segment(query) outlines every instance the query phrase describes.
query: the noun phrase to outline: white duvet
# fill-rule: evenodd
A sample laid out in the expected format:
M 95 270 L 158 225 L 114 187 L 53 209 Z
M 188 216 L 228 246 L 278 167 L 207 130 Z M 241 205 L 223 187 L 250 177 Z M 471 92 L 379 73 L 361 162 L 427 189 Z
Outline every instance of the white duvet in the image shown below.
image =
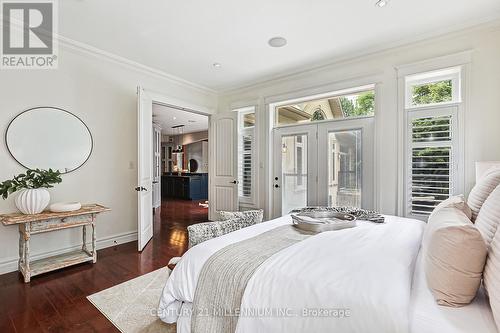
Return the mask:
M 358 227 L 322 233 L 295 244 L 272 256 L 259 267 L 246 287 L 241 306 L 241 315 L 238 321 L 236 333 L 277 332 L 297 333 L 310 332 L 318 333 L 327 332 L 341 333 L 346 332 L 394 332 L 403 333 L 409 331 L 409 308 L 412 278 L 416 259 L 420 245 L 424 223 L 420 221 L 388 216 L 384 225 L 358 221 Z M 186 253 L 173 271 L 163 291 L 159 306 L 159 317 L 167 323 L 177 322 L 180 313 L 183 303 L 192 303 L 199 273 L 205 262 L 212 254 L 229 244 L 249 238 L 281 225 L 293 223 L 289 215 L 240 230 L 195 246 Z M 189 333 L 188 325 L 178 325 L 179 333 Z

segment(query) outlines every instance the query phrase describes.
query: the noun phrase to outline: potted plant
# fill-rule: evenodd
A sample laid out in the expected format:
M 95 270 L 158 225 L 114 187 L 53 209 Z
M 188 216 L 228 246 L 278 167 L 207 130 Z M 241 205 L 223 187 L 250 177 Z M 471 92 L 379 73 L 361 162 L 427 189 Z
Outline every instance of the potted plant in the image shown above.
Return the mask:
M 52 188 L 54 184 L 61 183 L 61 172 L 52 170 L 30 169 L 25 173 L 20 174 L 11 179 L 0 183 L 0 195 L 6 200 L 11 193 L 19 192 L 15 199 L 15 203 L 18 209 L 24 214 L 36 214 L 40 213 L 46 208 L 50 201 L 50 195 L 46 188 Z

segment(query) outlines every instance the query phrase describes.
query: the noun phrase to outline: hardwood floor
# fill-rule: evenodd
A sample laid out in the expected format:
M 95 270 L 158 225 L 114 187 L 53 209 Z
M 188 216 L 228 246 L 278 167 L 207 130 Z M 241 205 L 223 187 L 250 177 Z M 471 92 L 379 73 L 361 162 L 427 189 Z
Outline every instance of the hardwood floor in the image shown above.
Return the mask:
M 16 272 L 0 275 L 0 333 L 15 332 L 119 332 L 85 297 L 89 295 L 165 266 L 172 257 L 179 256 L 186 252 L 188 240 L 186 227 L 191 224 L 208 221 L 208 210 L 199 206 L 197 201 L 166 200 L 155 215 L 155 229 L 154 236 L 142 253 L 137 252 L 137 242 L 132 242 L 98 251 L 98 260 L 96 264 L 83 264 L 34 277 L 29 284 L 24 284 L 20 273 Z

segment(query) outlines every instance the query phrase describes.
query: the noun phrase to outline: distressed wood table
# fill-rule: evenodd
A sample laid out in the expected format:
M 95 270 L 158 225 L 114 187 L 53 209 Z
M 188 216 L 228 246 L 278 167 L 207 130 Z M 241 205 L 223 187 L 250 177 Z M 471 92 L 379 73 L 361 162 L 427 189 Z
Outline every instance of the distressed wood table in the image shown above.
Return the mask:
M 109 208 L 96 204 L 90 204 L 88 205 L 83 205 L 81 209 L 76 211 L 59 213 L 47 212 L 43 212 L 39 214 L 29 215 L 18 213 L 0 215 L 0 220 L 5 226 L 14 225 L 18 225 L 19 229 L 19 258 L 18 265 L 26 283 L 30 282 L 31 277 L 36 275 L 85 262 L 97 262 L 96 243 L 96 229 L 95 222 L 97 214 L 111 210 Z M 30 261 L 30 240 L 32 235 L 66 229 L 82 227 L 82 249 L 54 256 L 33 261 Z M 87 228 L 89 225 L 92 229 L 92 236 L 91 249 L 87 249 Z

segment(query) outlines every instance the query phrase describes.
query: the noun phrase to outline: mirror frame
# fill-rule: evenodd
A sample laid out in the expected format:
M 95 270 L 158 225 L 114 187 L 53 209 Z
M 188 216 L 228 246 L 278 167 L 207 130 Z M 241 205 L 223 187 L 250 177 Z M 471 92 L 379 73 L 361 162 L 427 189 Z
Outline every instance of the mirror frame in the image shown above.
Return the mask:
M 37 107 L 29 108 L 16 115 L 9 123 L 5 131 L 4 137 L 5 145 L 9 153 L 14 160 L 25 169 L 31 169 L 19 161 L 14 155 L 9 147 L 7 140 L 7 136 L 10 128 L 13 122 L 19 117 L 26 113 L 31 112 L 38 109 L 53 109 L 64 112 L 74 117 L 84 125 L 90 136 L 91 145 L 89 154 L 83 163 L 74 169 L 67 172 L 61 172 L 61 174 L 67 174 L 75 171 L 79 169 L 86 164 L 92 155 L 94 148 L 94 141 L 92 133 L 90 129 L 84 121 L 79 117 L 71 112 L 61 108 L 52 106 L 39 106 Z

